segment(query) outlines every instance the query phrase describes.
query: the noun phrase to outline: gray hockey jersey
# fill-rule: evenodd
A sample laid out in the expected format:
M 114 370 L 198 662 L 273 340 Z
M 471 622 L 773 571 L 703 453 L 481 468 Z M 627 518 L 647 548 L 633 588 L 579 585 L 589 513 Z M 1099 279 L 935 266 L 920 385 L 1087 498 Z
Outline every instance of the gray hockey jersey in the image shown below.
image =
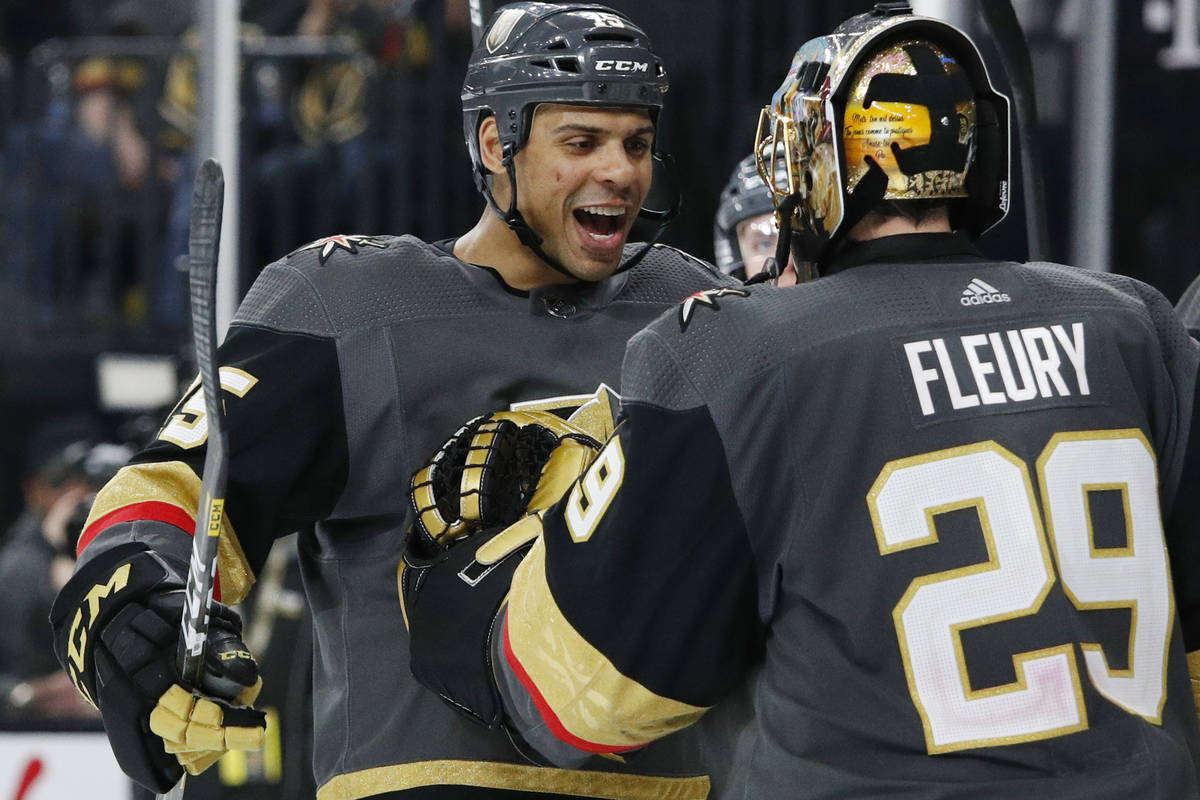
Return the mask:
M 234 603 L 248 592 L 274 539 L 299 530 L 299 553 L 314 626 L 315 769 L 320 800 L 385 796 L 440 797 L 527 791 L 539 797 L 699 798 L 708 786 L 691 740 L 672 741 L 627 763 L 599 758 L 583 774 L 535 765 L 522 758 L 502 734 L 473 725 L 412 680 L 396 582 L 403 537 L 408 525 L 407 489 L 410 477 L 462 421 L 476 414 L 515 405 L 569 413 L 617 384 L 626 339 L 687 295 L 728 282 L 708 265 L 669 247 L 655 246 L 637 266 L 600 283 L 515 292 L 490 270 L 459 262 L 448 250 L 410 237 L 337 236 L 320 240 L 265 268 L 242 303 L 218 355 L 231 445 L 226 514 L 218 578 L 222 600 Z M 83 559 L 132 537 L 186 562 L 207 438 L 202 393 L 193 384 L 151 444 L 101 492 L 81 541 Z
M 714 290 L 689 300 L 632 339 L 623 365 L 623 421 L 589 471 L 545 519 L 544 534 L 517 571 L 494 649 L 508 711 L 546 754 L 568 764 L 576 753 L 626 752 L 698 720 L 736 691 L 750 692 L 756 714 L 741 730 L 711 732 L 728 746 L 730 777 L 716 794 L 725 798 L 1197 798 L 1200 744 L 1186 653 L 1200 650 L 1200 570 L 1195 459 L 1186 458 L 1200 352 L 1157 291 L 1128 278 L 1052 265 L 984 261 L 956 236 L 921 234 L 868 245 L 868 261 L 799 287 Z

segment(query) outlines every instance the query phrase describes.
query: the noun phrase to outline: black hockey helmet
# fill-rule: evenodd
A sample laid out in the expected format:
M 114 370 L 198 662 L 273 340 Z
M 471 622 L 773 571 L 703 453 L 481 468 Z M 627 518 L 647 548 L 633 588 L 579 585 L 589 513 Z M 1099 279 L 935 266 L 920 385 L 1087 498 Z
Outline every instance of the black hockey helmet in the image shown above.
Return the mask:
M 850 229 L 876 204 L 885 200 L 947 199 L 950 203 L 952 225 L 976 238 L 1006 216 L 1009 203 L 1009 101 L 992 86 L 978 48 L 965 33 L 944 21 L 915 15 L 905 2 L 880 2 L 869 12 L 848 19 L 831 34 L 808 41 L 797 50 L 789 72 L 760 117 L 756 151 L 760 156 L 760 173 L 771 186 L 780 223 L 798 261 L 822 262 Z M 785 165 L 786 185 L 771 179 L 780 161 Z
M 774 211 L 774 200 L 771 192 L 759 174 L 755 155 L 751 154 L 738 163 L 721 193 L 713 227 L 715 265 L 723 272 L 740 276 L 744 275 L 745 266 L 739 246 L 737 231 L 738 225 L 744 221 Z M 787 180 L 780 161 L 780 171 L 776 181 L 782 183 Z
M 540 249 L 541 240 L 517 211 L 514 157 L 528 139 L 536 106 L 545 103 L 646 109 L 655 125 L 668 87 L 666 72 L 643 30 L 622 13 L 595 3 L 515 2 L 496 10 L 470 59 L 462 89 L 464 135 L 471 158 L 476 185 L 498 215 L 505 220 L 523 242 L 555 269 L 571 274 Z M 479 125 L 487 115 L 494 115 L 513 192 L 508 212 L 500 211 L 492 194 L 490 175 L 481 158 L 478 137 Z M 665 210 L 642 209 L 641 215 L 665 223 L 678 211 L 678 197 L 673 197 Z M 642 257 L 644 251 L 621 267 L 626 270 Z M 656 170 L 664 160 L 656 153 Z

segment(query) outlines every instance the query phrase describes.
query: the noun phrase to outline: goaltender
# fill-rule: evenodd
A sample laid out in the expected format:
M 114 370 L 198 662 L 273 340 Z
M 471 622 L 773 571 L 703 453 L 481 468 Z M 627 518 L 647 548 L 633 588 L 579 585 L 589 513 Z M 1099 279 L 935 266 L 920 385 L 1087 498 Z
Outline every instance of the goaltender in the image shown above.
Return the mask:
M 467 704 L 494 693 L 513 727 L 547 756 L 567 766 L 595 753 L 628 753 L 693 722 L 747 683 L 756 713 L 729 744 L 732 777 L 716 794 L 732 798 L 1197 798 L 1200 742 L 1188 666 L 1200 658 L 1200 520 L 1177 502 L 1198 490 L 1185 465 L 1200 351 L 1159 293 L 1134 279 L 1053 264 L 1000 262 L 983 257 L 970 242 L 1007 208 L 1007 101 L 992 89 L 973 41 L 946 23 L 913 15 L 902 3 L 881 3 L 800 49 L 763 119 L 760 155 L 787 157 L 789 180 L 773 189 L 797 262 L 815 263 L 823 277 L 794 287 L 755 286 L 707 305 L 690 300 L 631 339 L 622 369 L 623 418 L 618 431 L 557 505 L 539 497 L 533 513 L 493 538 L 452 545 L 408 597 L 410 617 L 453 588 L 442 565 L 491 559 L 515 537 L 535 541 L 512 580 L 485 642 L 413 641 L 414 665 L 440 676 L 439 690 Z M 491 655 L 490 669 L 465 670 L 481 648 Z

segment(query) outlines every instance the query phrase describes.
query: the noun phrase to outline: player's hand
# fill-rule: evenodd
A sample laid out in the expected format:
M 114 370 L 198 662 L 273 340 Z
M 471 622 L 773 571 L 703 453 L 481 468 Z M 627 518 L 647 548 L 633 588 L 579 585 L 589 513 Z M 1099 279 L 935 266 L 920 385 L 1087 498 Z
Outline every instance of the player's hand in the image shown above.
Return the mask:
M 183 579 L 179 571 L 138 542 L 117 546 L 84 563 L 60 592 L 51 613 L 56 655 L 79 692 L 100 711 L 113 752 L 123 770 L 138 783 L 160 794 L 178 782 L 185 768 L 194 774 L 214 761 L 228 748 L 260 748 L 266 719 L 261 712 L 238 704 L 252 701 L 261 682 L 256 664 L 241 638 L 241 618 L 230 608 L 214 602 L 210 610 L 208 643 L 200 695 L 179 688 L 176 660 L 183 608 Z
M 539 412 L 505 412 L 475 419 L 459 430 L 413 478 L 412 499 L 417 518 L 407 537 L 399 581 L 402 608 L 410 634 L 411 669 L 416 679 L 473 719 L 492 728 L 501 721 L 501 709 L 491 673 L 488 645 L 492 624 L 518 565 L 541 530 L 541 513 L 559 500 L 592 460 L 601 443 L 555 415 Z
M 258 750 L 263 747 L 265 731 L 263 713 L 251 707 L 261 688 L 261 679 L 239 694 L 231 703 L 190 692 L 174 683 L 159 699 L 149 718 L 150 730 L 163 738 L 165 752 L 173 754 L 189 774 L 197 775 L 230 750 Z

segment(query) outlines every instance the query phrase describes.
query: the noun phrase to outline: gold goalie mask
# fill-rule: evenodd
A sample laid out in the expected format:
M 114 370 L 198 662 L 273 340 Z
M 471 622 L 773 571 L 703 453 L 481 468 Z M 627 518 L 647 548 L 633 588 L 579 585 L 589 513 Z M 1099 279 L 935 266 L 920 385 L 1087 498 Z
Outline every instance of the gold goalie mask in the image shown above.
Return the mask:
M 913 15 L 904 4 L 879 3 L 873 11 L 849 19 L 829 35 L 811 40 L 797 50 L 786 78 L 760 116 L 755 149 L 760 173 L 774 196 L 781 231 L 789 231 L 796 260 L 821 263 L 837 243 L 877 202 L 892 200 L 950 199 L 952 224 L 975 238 L 1001 220 L 1008 211 L 1009 133 L 1008 99 L 992 87 L 979 51 L 965 33 L 942 21 Z

